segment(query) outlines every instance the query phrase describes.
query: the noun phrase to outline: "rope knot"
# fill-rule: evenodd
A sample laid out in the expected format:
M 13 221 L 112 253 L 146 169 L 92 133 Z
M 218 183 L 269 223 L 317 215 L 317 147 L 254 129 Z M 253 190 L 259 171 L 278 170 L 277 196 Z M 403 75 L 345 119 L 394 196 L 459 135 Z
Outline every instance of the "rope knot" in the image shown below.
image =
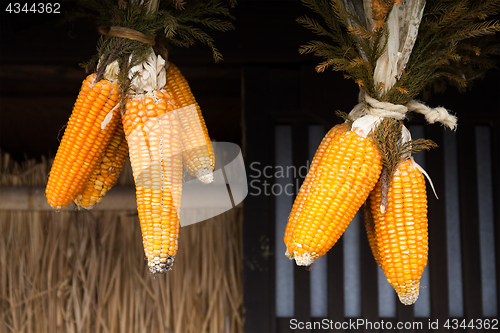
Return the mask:
M 455 130 L 457 125 L 457 119 L 454 115 L 450 114 L 446 108 L 442 107 L 431 108 L 428 106 L 416 100 L 412 100 L 407 104 L 409 111 L 414 111 L 420 113 L 424 115 L 428 123 L 432 124 L 436 122 L 439 122 L 453 130 Z
M 420 113 L 424 115 L 428 123 L 432 124 L 436 122 L 439 122 L 453 130 L 456 129 L 457 123 L 457 118 L 453 115 L 444 107 L 440 107 L 432 108 L 416 100 L 412 100 L 405 105 L 395 104 L 388 102 L 382 102 L 370 96 L 364 91 L 360 91 L 359 98 L 359 104 L 350 112 L 351 118 L 356 119 L 364 115 L 371 115 L 382 118 L 392 118 L 400 120 L 405 118 L 406 113 L 412 111 Z
M 368 104 L 367 113 L 376 116 L 388 118 L 403 119 L 405 118 L 405 115 L 408 110 L 407 106 L 392 103 L 388 102 L 382 102 L 375 99 L 369 96 L 365 92 L 364 100 Z

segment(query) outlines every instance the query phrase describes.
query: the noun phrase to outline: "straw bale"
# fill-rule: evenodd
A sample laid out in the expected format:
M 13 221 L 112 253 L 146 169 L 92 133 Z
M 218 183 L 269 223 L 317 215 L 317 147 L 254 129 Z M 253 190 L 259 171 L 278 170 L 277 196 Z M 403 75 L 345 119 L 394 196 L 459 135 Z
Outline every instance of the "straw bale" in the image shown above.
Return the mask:
M 236 208 L 214 218 L 181 229 L 179 250 L 173 270 L 162 275 L 153 276 L 148 271 L 144 255 L 137 211 L 22 211 L 0 211 L 0 332 L 168 332 L 183 333 L 242 332 L 243 323 L 242 266 L 242 208 Z M 0 186 L 39 186 L 45 184 L 50 164 L 46 158 L 41 161 L 30 160 L 20 163 L 11 160 L 8 155 L 0 152 Z M 120 179 L 120 185 L 130 185 L 131 172 L 126 170 Z

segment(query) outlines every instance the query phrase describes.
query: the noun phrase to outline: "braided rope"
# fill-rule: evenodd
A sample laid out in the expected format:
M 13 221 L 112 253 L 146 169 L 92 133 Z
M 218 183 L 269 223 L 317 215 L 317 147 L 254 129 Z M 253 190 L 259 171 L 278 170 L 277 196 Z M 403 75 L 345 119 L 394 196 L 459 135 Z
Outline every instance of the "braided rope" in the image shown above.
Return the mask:
M 442 107 L 431 108 L 420 102 L 416 100 L 412 100 L 407 104 L 408 110 L 416 112 L 423 114 L 428 122 L 431 124 L 437 122 L 439 122 L 453 130 L 455 130 L 457 125 L 457 119 L 455 115 L 450 114 L 446 108 Z
M 351 117 L 356 119 L 362 114 L 367 114 L 383 118 L 392 118 L 400 120 L 405 118 L 405 114 L 411 111 L 423 114 L 425 117 L 428 123 L 432 124 L 436 122 L 439 122 L 453 130 L 456 129 L 457 123 L 457 118 L 453 115 L 444 107 L 440 107 L 432 108 L 416 100 L 412 100 L 405 105 L 394 104 L 389 102 L 382 102 L 371 97 L 364 92 L 360 92 L 359 99 L 359 104 L 355 107 L 351 113 Z M 365 107 L 361 107 L 362 104 Z
M 375 99 L 365 94 L 364 98 L 366 102 L 367 102 L 369 106 L 368 110 L 368 114 L 370 114 L 381 117 L 388 118 L 388 117 L 398 119 L 404 119 L 405 115 L 409 108 L 403 105 L 393 104 L 389 102 L 382 102 Z

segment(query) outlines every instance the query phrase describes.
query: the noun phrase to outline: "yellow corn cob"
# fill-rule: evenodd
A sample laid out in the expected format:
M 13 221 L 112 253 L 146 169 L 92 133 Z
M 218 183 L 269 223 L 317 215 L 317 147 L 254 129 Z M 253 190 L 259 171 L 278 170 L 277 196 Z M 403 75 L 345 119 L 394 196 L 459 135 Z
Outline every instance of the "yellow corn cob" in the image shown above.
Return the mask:
M 347 131 L 335 137 L 328 146 L 317 166 L 315 174 L 308 190 L 304 195 L 302 208 L 297 215 L 292 215 L 292 220 L 295 219 L 294 227 L 291 231 L 292 234 L 285 238 L 288 253 L 296 260 L 297 265 L 310 265 L 314 260 L 323 255 L 337 242 L 358 210 L 364 202 L 373 188 L 379 177 L 381 169 L 381 155 L 371 139 L 360 136 L 353 131 Z
M 123 118 L 123 125 L 129 147 L 129 152 L 136 188 L 137 205 L 143 238 L 143 245 L 149 268 L 152 273 L 164 273 L 172 268 L 178 247 L 180 202 L 182 181 L 183 176 L 180 134 L 180 125 L 175 112 L 167 112 L 176 108 L 170 95 L 163 91 L 156 91 L 143 95 L 134 95 L 128 100 Z
M 47 202 L 54 208 L 59 209 L 70 204 L 82 190 L 110 140 L 119 118 L 119 110 L 116 106 L 119 98 L 119 92 L 118 85 L 105 80 L 95 82 L 96 74 L 91 74 L 83 81 L 81 89 L 66 128 L 51 169 L 46 189 Z M 113 115 L 108 124 L 104 121 Z
M 120 118 L 111 139 L 111 140 L 103 154 L 100 161 L 95 167 L 91 176 L 82 192 L 75 200 L 76 205 L 87 209 L 92 209 L 95 204 L 100 203 L 106 193 L 114 184 L 118 178 L 121 172 L 126 159 L 128 156 L 128 146 L 124 134 L 121 120 Z
M 428 250 L 427 212 L 427 200 L 424 176 L 412 158 L 399 163 L 393 178 L 388 193 L 388 204 L 385 214 L 380 213 L 380 181 L 375 187 L 370 196 L 370 205 L 375 227 L 375 237 L 378 245 L 372 249 L 377 248 L 380 265 L 384 272 L 388 281 L 396 291 L 401 302 L 406 305 L 411 305 L 418 299 L 420 279 L 427 262 Z
M 370 205 L 368 200 L 363 206 L 364 220 L 365 228 L 367 232 L 367 236 L 370 248 L 377 264 L 381 267 L 381 265 L 378 251 L 377 242 L 375 231 L 375 226 Z
M 209 135 L 201 110 L 192 93 L 187 81 L 180 71 L 174 64 L 170 63 L 170 68 L 167 74 L 167 82 L 165 88 L 169 94 L 171 94 L 177 106 L 178 118 L 182 126 L 181 137 L 183 148 L 183 154 L 184 165 L 189 173 L 204 182 L 209 183 L 213 181 L 214 160 L 214 156 Z
M 312 182 L 315 177 L 318 164 L 321 160 L 327 148 L 333 139 L 339 135 L 345 132 L 349 129 L 347 124 L 343 123 L 335 126 L 325 135 L 316 152 L 305 179 L 294 202 L 287 225 L 284 238 L 285 244 L 292 244 L 292 241 L 297 221 L 304 208 L 304 204 L 308 196 L 307 195 L 310 191 Z M 293 259 L 293 255 L 289 253 L 287 248 L 286 256 L 290 259 Z

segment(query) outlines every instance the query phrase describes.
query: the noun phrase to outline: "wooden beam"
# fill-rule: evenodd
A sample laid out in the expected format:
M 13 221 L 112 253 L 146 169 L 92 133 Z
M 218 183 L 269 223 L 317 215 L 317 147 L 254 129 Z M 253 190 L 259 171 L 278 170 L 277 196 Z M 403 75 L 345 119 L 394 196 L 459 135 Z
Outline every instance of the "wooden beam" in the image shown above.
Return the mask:
M 8 187 L 0 187 L 0 210 L 27 211 L 54 211 L 47 202 L 45 195 L 45 187 L 41 186 L 12 186 Z M 93 210 L 136 210 L 135 186 L 119 186 L 111 189 L 106 195 L 105 200 L 95 206 Z M 75 210 L 77 206 L 73 205 L 61 208 L 61 210 Z
M 44 186 L 4 186 L 0 188 L 0 210 L 31 211 L 51 211 L 53 210 L 47 202 Z M 190 183 L 185 183 L 185 191 L 183 192 L 182 209 L 221 209 L 230 207 L 227 204 L 229 200 L 227 188 L 224 184 L 212 184 L 208 185 L 199 183 Z M 92 209 L 101 211 L 108 210 L 136 210 L 136 194 L 134 186 L 115 186 L 108 191 L 102 201 Z M 61 210 L 75 210 L 77 206 L 73 205 L 61 208 Z M 207 198 L 203 201 L 199 200 L 200 197 Z M 227 198 L 228 200 L 221 200 L 221 198 Z

